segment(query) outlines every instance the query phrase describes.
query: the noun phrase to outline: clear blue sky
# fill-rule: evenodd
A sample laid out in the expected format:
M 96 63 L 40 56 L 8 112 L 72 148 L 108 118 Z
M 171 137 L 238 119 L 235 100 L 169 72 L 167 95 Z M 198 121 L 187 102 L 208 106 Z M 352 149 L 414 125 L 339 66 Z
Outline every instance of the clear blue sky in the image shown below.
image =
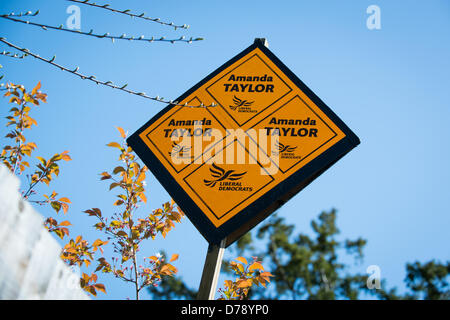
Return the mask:
M 409 1 L 362 0 L 358 1 L 153 1 L 126 1 L 127 8 L 179 24 L 190 24 L 190 30 L 178 30 L 80 5 L 82 31 L 93 29 L 101 33 L 177 37 L 205 37 L 204 41 L 191 44 L 147 43 L 105 40 L 37 28 L 0 20 L 1 37 L 49 58 L 56 54 L 56 62 L 73 67 L 80 66 L 80 71 L 117 83 L 128 83 L 129 88 L 173 99 L 252 43 L 255 37 L 266 37 L 273 52 L 343 119 L 361 139 L 360 145 L 279 210 L 279 214 L 297 227 L 296 232 L 311 232 L 309 224 L 323 209 L 338 208 L 339 239 L 363 237 L 368 240 L 363 264 L 354 266 L 353 270 L 362 273 L 372 264 L 380 265 L 382 278 L 391 286 L 402 288 L 406 262 L 450 259 L 448 198 L 450 194 L 449 144 L 450 132 L 450 4 L 447 0 Z M 61 177 L 51 187 L 73 200 L 67 218 L 75 225 L 71 235 L 82 234 L 93 240 L 102 235 L 92 229 L 93 221 L 80 212 L 97 206 L 105 212 L 112 209 L 114 194 L 108 191 L 107 183 L 99 181 L 98 173 L 114 168 L 117 154 L 105 144 L 118 138 L 116 126 L 120 126 L 133 133 L 165 105 L 81 80 L 30 57 L 20 61 L 0 56 L 6 80 L 31 88 L 40 80 L 49 102 L 33 113 L 40 124 L 30 135 L 30 140 L 38 143 L 40 155 L 45 157 L 69 149 L 73 160 L 63 165 Z M 164 241 L 149 242 L 142 249 L 142 256 L 150 256 L 163 249 L 170 253 L 179 252 L 179 274 L 194 288 L 199 284 L 207 243 L 186 218 Z M 65 24 L 69 2 L 51 0 L 23 1 L 1 0 L 1 13 L 41 10 L 34 20 L 54 25 Z M 109 299 L 133 297 L 132 287 L 108 276 L 99 279 L 107 285 Z M 149 189 L 147 210 L 153 209 L 170 198 L 153 176 L 147 178 Z M 373 3 L 381 8 L 381 30 L 368 30 L 366 8 Z M 110 6 L 125 10 L 124 1 L 110 0 Z M 3 99 L 1 115 L 6 115 L 7 102 Z M 38 208 L 44 215 L 51 210 Z

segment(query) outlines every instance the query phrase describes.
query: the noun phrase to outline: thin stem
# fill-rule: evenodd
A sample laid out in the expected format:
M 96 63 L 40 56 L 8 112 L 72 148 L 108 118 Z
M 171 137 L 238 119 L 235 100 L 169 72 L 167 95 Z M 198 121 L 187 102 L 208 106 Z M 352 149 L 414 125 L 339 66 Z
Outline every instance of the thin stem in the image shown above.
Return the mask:
M 21 157 L 20 155 L 20 151 L 22 144 L 20 136 L 22 136 L 23 130 L 23 114 L 25 106 L 23 104 L 20 112 L 19 119 L 20 123 L 19 132 L 18 136 L 19 136 L 17 149 L 16 152 L 16 157 L 15 162 L 12 173 L 15 174 L 15 172 L 19 163 L 22 161 L 18 159 L 22 158 Z
M 45 168 L 45 169 L 39 177 L 34 183 L 30 183 L 29 189 L 24 193 L 23 198 L 27 200 L 28 200 L 29 195 L 30 196 L 33 189 L 47 174 L 48 170 L 48 167 Z
M 133 261 L 134 269 L 135 275 L 134 273 L 135 279 L 135 286 L 136 296 L 136 300 L 139 300 L 139 291 L 140 291 L 138 274 L 137 265 L 136 251 L 135 250 L 133 246 Z
M 134 280 L 136 296 L 136 300 L 139 300 L 139 293 L 140 289 L 139 284 L 139 276 L 137 266 L 137 254 L 135 245 L 134 240 L 131 240 L 132 250 L 132 257 L 134 269 Z M 130 193 L 128 187 L 126 187 L 127 199 L 126 211 L 128 212 L 128 223 L 130 231 L 130 235 L 129 239 L 133 239 L 132 234 L 133 236 L 132 229 L 132 205 L 131 200 L 133 196 L 133 192 Z M 126 173 L 125 171 L 126 177 L 123 178 L 127 180 L 130 175 L 130 163 L 128 157 L 125 157 L 126 169 Z

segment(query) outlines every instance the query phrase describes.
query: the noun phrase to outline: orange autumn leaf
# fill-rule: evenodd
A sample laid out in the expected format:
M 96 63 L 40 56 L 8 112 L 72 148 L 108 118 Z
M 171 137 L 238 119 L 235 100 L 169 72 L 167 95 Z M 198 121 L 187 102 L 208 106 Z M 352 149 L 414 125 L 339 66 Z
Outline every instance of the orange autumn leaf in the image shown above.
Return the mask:
M 121 127 L 117 127 L 117 128 L 120 133 L 121 137 L 125 139 L 126 137 L 126 135 L 124 131 Z
M 115 142 L 111 142 L 106 145 L 110 147 L 115 147 L 121 149 L 121 147 L 119 143 Z
M 247 260 L 243 257 L 238 257 L 235 259 L 243 263 L 244 264 L 248 264 Z
M 67 198 L 67 197 L 63 197 L 58 200 L 58 201 L 62 202 L 71 203 L 70 199 Z
M 254 262 L 249 268 L 249 271 L 257 270 L 261 270 L 264 271 L 264 269 L 262 265 L 258 262 Z

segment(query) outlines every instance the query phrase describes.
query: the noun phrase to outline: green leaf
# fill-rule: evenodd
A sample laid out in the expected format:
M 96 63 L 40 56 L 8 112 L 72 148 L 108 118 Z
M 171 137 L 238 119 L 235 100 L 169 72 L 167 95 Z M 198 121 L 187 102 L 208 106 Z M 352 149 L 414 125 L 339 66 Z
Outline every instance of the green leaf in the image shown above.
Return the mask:
M 61 203 L 60 203 L 56 201 L 52 201 L 51 204 L 52 208 L 58 213 L 60 211 L 61 207 Z

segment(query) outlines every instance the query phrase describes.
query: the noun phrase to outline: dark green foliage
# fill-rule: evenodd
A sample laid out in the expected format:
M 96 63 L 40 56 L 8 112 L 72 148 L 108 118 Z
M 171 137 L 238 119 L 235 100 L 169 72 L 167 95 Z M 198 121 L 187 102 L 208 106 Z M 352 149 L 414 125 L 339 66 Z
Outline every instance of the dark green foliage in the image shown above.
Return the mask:
M 429 299 L 434 300 L 450 300 L 450 286 L 448 280 L 450 269 L 450 260 L 446 264 L 441 264 L 433 260 L 423 264 L 417 261 L 411 264 L 407 264 L 406 268 L 407 270 L 407 276 L 405 279 L 407 286 L 414 292 L 415 298 Z
M 396 288 L 386 289 L 385 281 L 381 281 L 381 289 L 368 289 L 366 284 L 368 275 L 349 272 L 351 264 L 342 262 L 352 260 L 356 263 L 362 263 L 363 257 L 363 251 L 367 241 L 361 238 L 354 240 L 340 240 L 336 238 L 339 233 L 336 223 L 337 213 L 334 209 L 328 212 L 322 212 L 319 217 L 311 222 L 312 236 L 302 233 L 294 234 L 295 225 L 289 225 L 280 217 L 275 214 L 252 233 L 247 233 L 230 248 L 233 256 L 258 257 L 262 260 L 266 270 L 271 272 L 274 276 L 268 288 L 254 287 L 250 290 L 248 299 L 324 299 L 328 300 L 341 299 L 363 299 L 372 296 L 378 299 L 388 300 L 403 299 L 450 299 L 450 287 L 448 281 L 450 269 L 450 262 L 443 264 L 433 261 L 425 263 L 416 262 L 406 265 L 406 274 L 405 282 L 410 292 L 398 294 Z M 150 289 L 154 299 L 195 299 L 196 292 L 186 286 L 179 276 L 165 280 L 161 283 L 160 287 Z M 225 261 L 222 271 L 231 274 Z
M 158 287 L 149 287 L 148 290 L 154 300 L 176 300 L 181 299 L 192 300 L 196 299 L 197 291 L 189 288 L 186 285 L 182 280 L 182 278 L 177 276 L 167 277 L 159 283 Z
M 360 286 L 366 283 L 366 275 L 351 275 L 347 273 L 348 266 L 339 261 L 339 256 L 345 251 L 357 261 L 362 260 L 362 251 L 366 241 L 361 238 L 353 241 L 347 240 L 342 243 L 336 240 L 336 236 L 339 232 L 335 222 L 336 218 L 336 211 L 332 210 L 328 212 L 322 212 L 317 219 L 311 222 L 311 226 L 314 233 L 312 237 L 302 233 L 294 236 L 294 226 L 286 224 L 283 218 L 274 215 L 256 231 L 256 238 L 266 244 L 266 248 L 263 252 L 257 253 L 252 250 L 251 254 L 262 258 L 267 270 L 270 270 L 275 277 L 273 281 L 276 290 L 257 289 L 252 291 L 252 298 L 261 299 L 357 299 L 360 291 Z M 241 252 L 245 255 L 247 246 L 239 243 Z

